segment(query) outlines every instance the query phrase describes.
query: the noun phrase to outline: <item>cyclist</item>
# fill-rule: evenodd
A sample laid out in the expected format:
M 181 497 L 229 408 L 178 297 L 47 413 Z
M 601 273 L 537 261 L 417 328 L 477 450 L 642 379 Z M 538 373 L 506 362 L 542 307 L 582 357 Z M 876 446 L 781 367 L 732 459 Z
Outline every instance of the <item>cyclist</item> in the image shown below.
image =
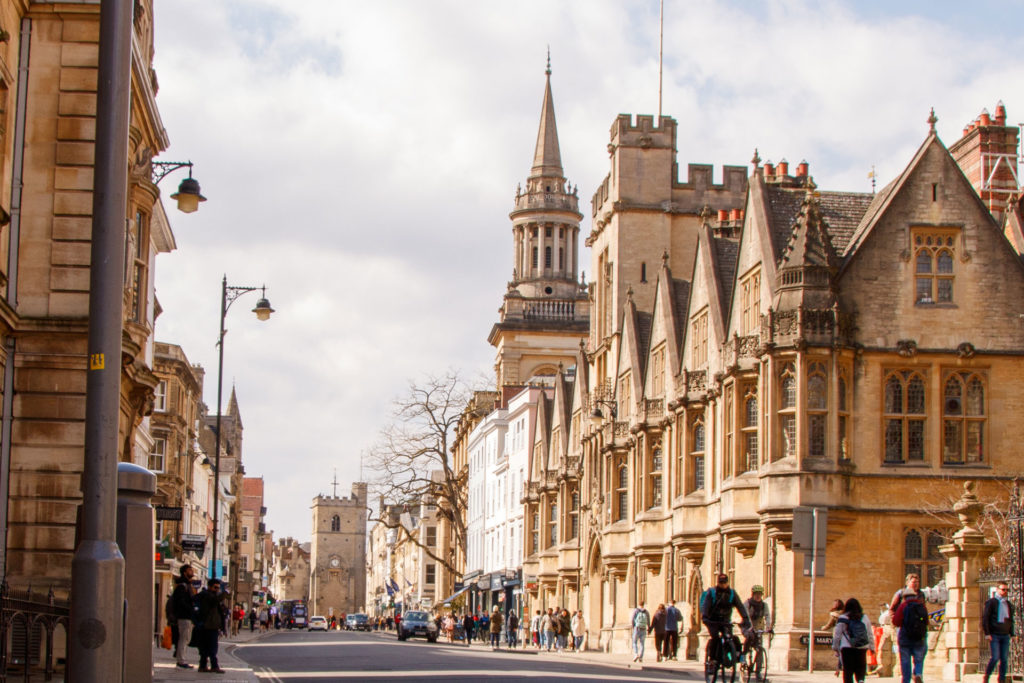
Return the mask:
M 732 618 L 732 612 L 734 608 L 742 619 L 741 628 L 750 629 L 750 619 L 746 609 L 736 592 L 729 587 L 729 577 L 725 574 L 718 574 L 715 586 L 706 590 L 702 596 L 700 604 L 700 609 L 702 621 L 707 627 L 711 638 L 708 643 L 706 653 L 706 660 L 717 660 L 717 646 L 720 634 L 727 637 L 731 634 Z
M 758 643 L 759 635 L 754 631 L 766 631 L 770 629 L 771 619 L 769 606 L 763 599 L 764 588 L 760 585 L 754 585 L 751 589 L 751 597 L 743 603 L 751 623 L 751 627 L 743 631 L 745 639 L 743 651 L 746 652 Z

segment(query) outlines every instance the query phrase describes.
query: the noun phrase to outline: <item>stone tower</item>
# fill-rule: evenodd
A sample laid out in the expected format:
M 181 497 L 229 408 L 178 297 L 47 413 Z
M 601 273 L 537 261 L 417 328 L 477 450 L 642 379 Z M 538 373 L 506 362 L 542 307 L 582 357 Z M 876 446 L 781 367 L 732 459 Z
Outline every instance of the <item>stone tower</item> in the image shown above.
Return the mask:
M 560 365 L 573 365 L 580 342 L 588 334 L 589 302 L 585 284 L 578 283 L 580 214 L 576 189 L 570 187 L 562 168 L 551 86 L 551 71 L 549 58 L 539 128 L 531 171 L 524 188 L 517 188 L 511 218 L 514 249 L 514 269 L 500 311 L 500 320 L 492 328 L 488 340 L 497 349 L 496 370 L 498 386 L 522 384 L 535 375 L 555 375 Z
M 313 499 L 312 511 L 313 521 L 309 602 L 312 615 L 336 616 L 363 611 L 366 592 L 366 558 L 367 484 L 359 482 L 353 484 L 351 498 L 320 495 Z

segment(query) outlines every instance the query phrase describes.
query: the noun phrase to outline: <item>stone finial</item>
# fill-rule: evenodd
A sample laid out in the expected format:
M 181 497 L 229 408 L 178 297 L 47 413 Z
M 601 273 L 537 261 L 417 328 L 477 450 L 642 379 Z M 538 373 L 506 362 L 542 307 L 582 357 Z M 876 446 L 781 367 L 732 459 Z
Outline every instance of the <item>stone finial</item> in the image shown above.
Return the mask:
M 670 258 L 669 254 L 667 250 L 666 249 L 663 253 L 662 258 L 662 263 L 663 267 L 667 267 L 668 266 L 669 258 Z
M 705 204 L 702 208 L 699 214 L 702 224 L 708 224 L 712 213 L 711 209 L 709 205 Z
M 547 76 L 551 76 L 551 66 L 550 45 L 547 48 L 547 57 L 546 68 L 545 72 Z
M 954 504 L 953 509 L 958 516 L 961 524 L 961 529 L 956 533 L 957 537 L 968 535 L 980 535 L 977 525 L 983 505 L 976 496 L 975 491 L 976 482 L 967 480 L 964 484 L 964 492 L 960 499 Z
M 932 107 L 927 121 L 930 127 L 930 133 L 935 134 L 936 130 L 935 126 L 938 120 L 935 114 L 934 107 Z
M 751 162 L 755 170 L 758 170 L 761 160 L 757 148 L 755 148 L 753 158 L 752 156 Z

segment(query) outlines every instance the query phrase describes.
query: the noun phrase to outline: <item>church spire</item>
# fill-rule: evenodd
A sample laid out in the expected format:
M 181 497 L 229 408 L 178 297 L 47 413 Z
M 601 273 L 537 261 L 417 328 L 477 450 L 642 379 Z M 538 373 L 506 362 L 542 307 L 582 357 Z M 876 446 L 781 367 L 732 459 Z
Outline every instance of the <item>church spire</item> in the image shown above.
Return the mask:
M 549 176 L 562 177 L 563 175 L 551 87 L 551 74 L 550 53 L 549 49 L 547 61 L 545 90 L 533 164 L 531 171 L 531 176 Z

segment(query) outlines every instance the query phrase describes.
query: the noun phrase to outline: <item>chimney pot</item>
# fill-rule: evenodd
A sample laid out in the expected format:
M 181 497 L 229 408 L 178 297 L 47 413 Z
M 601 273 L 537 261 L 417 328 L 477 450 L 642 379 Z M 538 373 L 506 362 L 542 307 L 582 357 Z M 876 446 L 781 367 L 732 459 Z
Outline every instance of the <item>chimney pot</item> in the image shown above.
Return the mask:
M 772 177 L 774 174 L 774 165 L 769 161 L 764 163 L 764 173 L 766 177 Z
M 992 121 L 989 113 L 987 109 L 983 109 L 979 117 L 980 125 L 985 126 L 991 125 Z
M 797 177 L 804 177 L 808 176 L 809 166 L 805 159 L 797 165 L 796 174 Z
M 780 177 L 784 177 L 788 175 L 788 160 L 782 159 L 776 168 L 776 176 Z
M 733 221 L 739 221 L 742 217 L 742 210 L 734 208 L 730 213 L 730 219 Z
M 719 223 L 723 223 L 728 221 L 729 215 L 729 211 L 725 209 L 719 209 L 718 212 L 718 219 Z
M 995 110 L 995 123 L 1000 126 L 1005 126 L 1006 120 L 1006 110 L 1004 105 L 1001 99 L 997 104 Z

